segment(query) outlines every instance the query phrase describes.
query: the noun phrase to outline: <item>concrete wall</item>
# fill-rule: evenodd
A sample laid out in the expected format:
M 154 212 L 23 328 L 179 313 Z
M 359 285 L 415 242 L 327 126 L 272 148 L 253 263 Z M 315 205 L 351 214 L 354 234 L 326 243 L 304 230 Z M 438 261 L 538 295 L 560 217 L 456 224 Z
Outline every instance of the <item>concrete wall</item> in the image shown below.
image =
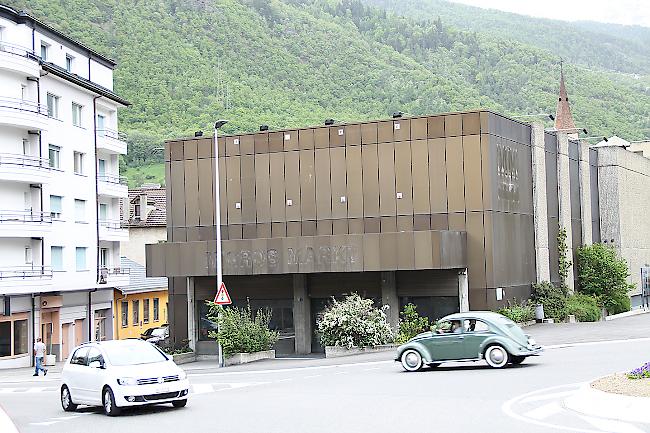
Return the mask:
M 161 241 L 167 240 L 167 228 L 163 226 L 161 227 L 129 227 L 129 240 L 120 244 L 121 254 L 126 257 L 142 265 L 146 265 L 145 254 L 145 244 L 155 244 Z

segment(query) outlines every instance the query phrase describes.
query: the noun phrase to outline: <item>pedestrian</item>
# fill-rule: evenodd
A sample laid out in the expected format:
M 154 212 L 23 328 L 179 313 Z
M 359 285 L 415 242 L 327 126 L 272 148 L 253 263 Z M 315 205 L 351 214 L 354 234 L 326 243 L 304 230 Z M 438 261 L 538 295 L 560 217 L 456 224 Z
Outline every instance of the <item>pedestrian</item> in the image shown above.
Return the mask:
M 37 341 L 34 345 L 35 368 L 35 372 L 33 376 L 38 376 L 41 369 L 44 373 L 44 376 L 47 375 L 48 370 L 43 367 L 44 359 L 46 352 L 46 347 L 41 338 L 37 338 Z

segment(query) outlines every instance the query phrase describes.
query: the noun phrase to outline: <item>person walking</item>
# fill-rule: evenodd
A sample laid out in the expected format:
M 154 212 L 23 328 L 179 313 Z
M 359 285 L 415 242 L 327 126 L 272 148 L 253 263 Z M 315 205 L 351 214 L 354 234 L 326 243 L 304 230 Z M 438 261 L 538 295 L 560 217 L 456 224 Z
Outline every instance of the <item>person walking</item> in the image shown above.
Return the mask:
M 35 368 L 35 372 L 33 376 L 39 376 L 39 371 L 44 371 L 44 376 L 47 375 L 48 370 L 43 367 L 44 359 L 46 352 L 46 347 L 41 338 L 37 338 L 37 340 L 34 346 Z

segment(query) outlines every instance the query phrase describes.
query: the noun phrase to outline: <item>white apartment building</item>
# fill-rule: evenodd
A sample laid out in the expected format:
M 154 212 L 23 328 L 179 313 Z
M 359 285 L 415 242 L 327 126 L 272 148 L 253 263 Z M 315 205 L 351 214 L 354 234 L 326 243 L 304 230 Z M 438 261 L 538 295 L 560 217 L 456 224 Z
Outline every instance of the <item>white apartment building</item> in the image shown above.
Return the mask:
M 128 274 L 120 268 L 120 242 L 128 239 L 128 230 L 120 226 L 119 200 L 128 196 L 127 186 L 119 176 L 118 158 L 127 152 L 127 144 L 117 129 L 117 109 L 130 104 L 112 91 L 114 62 L 28 15 L 0 4 L 0 368 L 31 366 L 33 341 L 40 336 L 57 360 L 63 360 L 75 345 L 83 341 L 112 338 L 112 311 L 113 289 L 128 285 Z

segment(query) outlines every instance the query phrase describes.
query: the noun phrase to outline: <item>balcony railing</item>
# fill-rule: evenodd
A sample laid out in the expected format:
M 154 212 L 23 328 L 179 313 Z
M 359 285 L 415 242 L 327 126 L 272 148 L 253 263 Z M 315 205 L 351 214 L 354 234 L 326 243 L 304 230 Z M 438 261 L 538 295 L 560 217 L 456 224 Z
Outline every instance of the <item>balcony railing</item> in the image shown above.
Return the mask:
M 48 116 L 48 109 L 46 105 L 38 103 L 34 101 L 28 101 L 18 98 L 0 97 L 0 109 L 9 109 L 33 113 L 45 116 Z
M 36 168 L 47 170 L 50 171 L 49 163 L 48 159 L 35 156 L 26 155 L 20 154 L 0 153 L 0 166 L 5 165 L 21 166 L 25 167 Z
M 108 128 L 105 128 L 101 129 L 96 129 L 97 135 L 97 136 L 102 137 L 104 137 L 121 141 L 125 141 L 127 140 L 127 136 L 124 132 L 120 132 L 116 130 Z
M 122 221 L 118 220 L 99 220 L 99 225 L 109 230 L 118 230 L 126 228 Z
M 0 222 L 8 222 L 31 223 L 51 223 L 52 221 L 51 214 L 44 212 L 24 211 L 8 210 L 0 210 Z
M 130 268 L 118 267 L 109 268 L 107 267 L 99 267 L 100 273 L 100 274 L 113 275 L 126 275 L 130 274 Z
M 97 177 L 98 181 L 122 185 L 127 185 L 127 178 L 123 176 L 107 175 L 98 175 Z
M 0 52 L 3 52 L 18 56 L 32 59 L 37 60 L 38 58 L 31 49 L 20 45 L 6 42 L 0 40 Z
M 52 268 L 48 266 L 37 266 L 32 266 L 0 267 L 0 280 L 9 279 L 33 279 L 52 278 Z

